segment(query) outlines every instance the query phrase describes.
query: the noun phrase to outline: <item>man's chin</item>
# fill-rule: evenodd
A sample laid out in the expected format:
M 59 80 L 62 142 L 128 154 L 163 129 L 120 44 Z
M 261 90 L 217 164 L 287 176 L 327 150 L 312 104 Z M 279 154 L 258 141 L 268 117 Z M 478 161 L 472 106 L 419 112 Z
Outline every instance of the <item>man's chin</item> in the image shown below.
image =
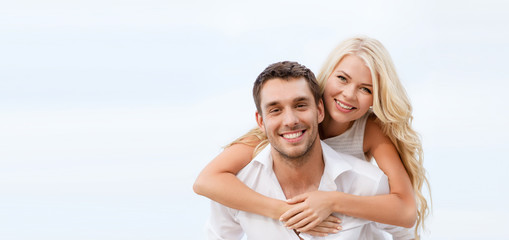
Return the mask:
M 282 156 L 288 160 L 293 160 L 298 161 L 305 156 L 307 152 L 306 149 L 296 149 L 292 151 L 286 151 L 280 152 Z

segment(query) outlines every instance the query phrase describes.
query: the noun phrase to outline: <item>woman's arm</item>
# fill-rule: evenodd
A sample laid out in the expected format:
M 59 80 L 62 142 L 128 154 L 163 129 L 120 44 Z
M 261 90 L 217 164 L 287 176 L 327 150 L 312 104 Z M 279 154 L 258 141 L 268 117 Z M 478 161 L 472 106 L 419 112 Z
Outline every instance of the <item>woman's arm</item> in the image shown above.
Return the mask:
M 373 156 L 381 170 L 388 176 L 390 188 L 390 194 L 371 196 L 359 196 L 338 192 L 322 192 L 318 191 L 304 194 L 293 199 L 289 203 L 305 202 L 306 204 L 293 208 L 282 215 L 281 220 L 286 221 L 289 227 L 302 231 L 306 231 L 332 212 L 339 212 L 347 215 L 366 219 L 383 223 L 405 227 L 411 227 L 415 224 L 417 212 L 413 189 L 408 175 L 404 167 L 397 151 L 395 147 L 379 126 L 374 119 L 368 119 L 366 126 L 364 141 L 364 151 Z
M 252 190 L 239 180 L 235 175 L 251 161 L 254 149 L 255 148 L 238 142 L 226 148 L 204 168 L 197 178 L 193 186 L 193 190 L 198 194 L 204 196 L 231 208 L 249 212 L 269 217 L 278 220 L 282 213 L 289 209 L 290 205 L 283 201 L 267 197 Z
M 375 158 L 378 166 L 388 177 L 390 189 L 390 193 L 385 195 L 371 196 L 362 197 L 350 195 L 346 195 L 343 199 L 344 205 L 348 204 L 350 206 L 339 206 L 340 209 L 347 210 L 343 213 L 350 215 L 371 220 L 383 223 L 405 227 L 413 227 L 417 218 L 417 209 L 414 191 L 410 179 L 400 158 L 397 149 L 387 135 L 384 134 L 375 117 L 372 117 L 367 120 L 364 138 L 364 151 Z

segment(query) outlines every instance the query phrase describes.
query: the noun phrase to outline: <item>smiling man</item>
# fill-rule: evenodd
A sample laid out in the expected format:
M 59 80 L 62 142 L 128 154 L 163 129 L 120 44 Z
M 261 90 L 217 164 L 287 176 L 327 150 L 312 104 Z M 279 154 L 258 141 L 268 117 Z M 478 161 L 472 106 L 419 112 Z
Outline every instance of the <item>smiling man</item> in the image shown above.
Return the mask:
M 269 66 L 259 75 L 254 84 L 253 95 L 257 109 L 256 118 L 259 127 L 267 136 L 269 145 L 238 173 L 237 177 L 253 190 L 270 197 L 285 200 L 306 192 L 319 190 L 324 191 L 337 191 L 364 196 L 389 193 L 387 178 L 380 169 L 369 163 L 348 155 L 338 153 L 321 141 L 318 134 L 318 125 L 324 118 L 324 109 L 320 94 L 320 90 L 314 75 L 308 68 L 295 62 L 279 62 Z M 315 239 L 312 236 L 298 233 L 285 227 L 283 223 L 260 215 L 228 208 L 216 202 L 212 202 L 211 218 L 207 227 L 209 239 L 241 239 L 245 233 L 248 239 Z M 341 233 L 327 235 L 326 239 L 385 239 L 379 225 L 374 222 L 333 213 L 343 220 Z

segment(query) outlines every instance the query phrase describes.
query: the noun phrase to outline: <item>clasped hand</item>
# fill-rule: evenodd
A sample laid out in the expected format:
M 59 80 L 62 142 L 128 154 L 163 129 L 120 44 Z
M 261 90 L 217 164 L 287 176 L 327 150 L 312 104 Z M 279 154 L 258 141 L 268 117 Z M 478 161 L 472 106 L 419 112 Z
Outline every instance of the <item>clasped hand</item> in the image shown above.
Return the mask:
M 280 221 L 284 222 L 286 227 L 301 232 L 316 236 L 325 236 L 331 233 L 336 233 L 342 229 L 340 225 L 341 221 L 340 219 L 332 215 L 333 201 L 331 195 L 332 192 L 314 191 L 302 194 L 288 200 L 287 203 L 293 205 L 293 207 L 280 216 Z

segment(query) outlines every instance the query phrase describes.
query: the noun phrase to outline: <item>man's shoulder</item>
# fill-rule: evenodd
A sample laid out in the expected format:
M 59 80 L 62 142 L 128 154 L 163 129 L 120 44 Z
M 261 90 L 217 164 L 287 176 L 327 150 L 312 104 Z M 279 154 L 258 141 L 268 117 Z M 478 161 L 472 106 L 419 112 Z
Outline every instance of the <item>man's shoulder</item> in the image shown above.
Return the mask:
M 353 156 L 345 154 L 345 160 L 349 162 L 352 166 L 352 171 L 360 175 L 377 180 L 384 177 L 385 175 L 383 171 L 379 168 L 368 161 L 362 160 Z
M 271 171 L 272 167 L 270 155 L 270 147 L 266 146 L 259 154 L 253 158 L 249 164 L 248 164 L 237 173 L 237 178 L 244 183 L 249 186 L 250 180 L 259 178 L 258 176 L 263 174 L 267 171 Z M 270 169 L 266 168 L 270 165 Z
M 388 179 L 386 175 L 376 166 L 366 161 L 350 155 L 338 152 L 326 145 L 322 145 L 324 151 L 324 155 L 331 164 L 329 165 L 334 167 L 341 166 L 348 166 L 348 169 L 338 174 L 334 174 L 336 185 L 342 191 L 352 194 L 362 196 L 369 196 L 388 193 L 389 192 Z
M 379 168 L 373 164 L 367 161 L 358 158 L 354 156 L 339 152 L 334 149 L 322 141 L 322 146 L 324 155 L 333 161 L 342 161 L 350 165 L 351 169 L 349 169 L 349 172 L 363 177 L 372 179 L 378 181 L 385 176 L 384 172 Z

